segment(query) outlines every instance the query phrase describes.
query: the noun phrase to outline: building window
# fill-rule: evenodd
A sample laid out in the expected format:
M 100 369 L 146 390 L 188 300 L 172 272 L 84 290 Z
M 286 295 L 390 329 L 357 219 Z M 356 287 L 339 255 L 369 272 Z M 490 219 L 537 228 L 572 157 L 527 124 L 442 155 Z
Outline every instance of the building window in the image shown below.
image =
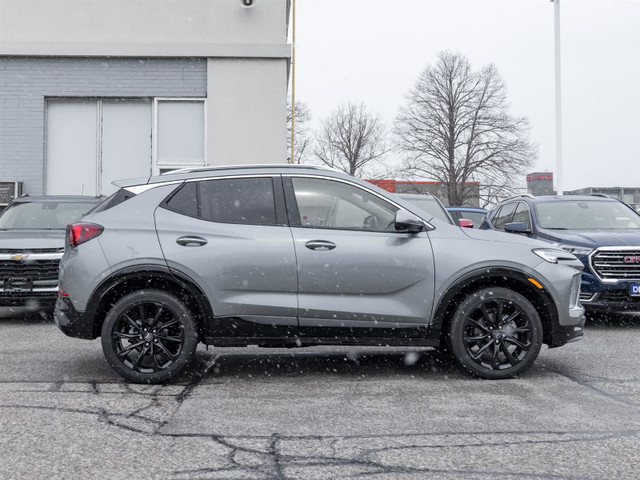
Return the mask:
M 204 117 L 204 102 L 200 100 L 188 100 L 156 99 L 155 104 L 156 137 L 155 154 L 155 164 L 158 169 L 167 170 L 173 168 L 181 168 L 187 166 L 200 166 L 205 164 Z
M 46 175 L 45 194 L 58 194 L 109 195 L 117 189 L 110 183 L 116 180 L 158 174 L 162 170 L 205 165 L 204 100 L 162 99 L 47 99 L 46 155 Z

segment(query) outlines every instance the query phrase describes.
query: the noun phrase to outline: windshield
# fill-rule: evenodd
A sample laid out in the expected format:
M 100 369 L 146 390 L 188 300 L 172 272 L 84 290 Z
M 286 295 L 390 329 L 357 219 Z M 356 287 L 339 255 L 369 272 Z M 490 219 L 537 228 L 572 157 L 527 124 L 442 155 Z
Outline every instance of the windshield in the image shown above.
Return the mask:
M 640 216 L 622 203 L 609 201 L 585 200 L 568 201 L 557 201 L 541 202 L 535 205 L 540 227 L 547 229 L 576 230 L 609 229 L 640 229 Z
M 0 217 L 0 229 L 4 230 L 11 229 L 65 229 L 67 225 L 76 221 L 94 206 L 93 204 L 84 202 L 43 202 L 39 203 L 35 202 L 27 203 L 16 203 L 6 209 Z
M 408 197 L 403 196 L 402 198 L 417 206 L 426 212 L 443 221 L 451 224 L 452 222 L 448 214 L 442 205 L 435 198 L 429 197 L 414 196 Z

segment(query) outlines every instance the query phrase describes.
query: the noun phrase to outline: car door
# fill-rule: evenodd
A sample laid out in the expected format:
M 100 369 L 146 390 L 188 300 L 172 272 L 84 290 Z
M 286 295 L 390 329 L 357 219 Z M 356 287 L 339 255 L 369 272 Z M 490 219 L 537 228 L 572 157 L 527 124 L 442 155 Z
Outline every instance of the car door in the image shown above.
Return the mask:
M 211 303 L 215 320 L 211 325 L 218 336 L 270 336 L 295 335 L 297 325 L 297 280 L 295 255 L 291 234 L 287 224 L 280 176 L 253 176 L 189 181 L 156 209 L 155 218 L 159 240 L 168 265 L 173 270 L 191 278 L 199 285 Z
M 350 329 L 357 335 L 366 329 L 373 336 L 378 328 L 413 329 L 425 326 L 429 320 L 434 294 L 434 263 L 430 241 L 426 231 L 415 234 L 397 232 L 394 227 L 395 212 L 400 209 L 389 200 L 353 183 L 339 179 L 285 175 L 284 180 L 290 222 L 298 265 L 298 286 L 299 320 L 302 334 L 326 335 L 327 328 Z

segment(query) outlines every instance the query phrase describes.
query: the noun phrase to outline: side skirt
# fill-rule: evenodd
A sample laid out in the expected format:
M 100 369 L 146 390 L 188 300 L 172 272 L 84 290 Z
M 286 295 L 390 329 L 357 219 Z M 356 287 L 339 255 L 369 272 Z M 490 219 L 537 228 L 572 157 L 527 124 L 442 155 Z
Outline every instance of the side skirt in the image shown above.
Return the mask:
M 253 345 L 268 348 L 291 348 L 330 345 L 367 346 L 423 346 L 436 348 L 440 345 L 438 339 L 424 338 L 391 338 L 355 337 L 291 337 L 287 338 L 279 337 L 206 337 L 204 343 L 208 345 L 223 347 L 237 347 Z

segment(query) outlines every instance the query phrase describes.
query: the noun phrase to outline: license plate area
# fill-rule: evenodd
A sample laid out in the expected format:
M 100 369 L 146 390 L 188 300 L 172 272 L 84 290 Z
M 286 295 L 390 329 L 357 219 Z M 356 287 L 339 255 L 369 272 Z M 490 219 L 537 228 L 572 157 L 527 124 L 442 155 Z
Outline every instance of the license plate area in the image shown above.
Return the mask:
M 630 283 L 629 292 L 630 296 L 635 297 L 640 297 L 640 283 L 632 283 L 631 285 Z
M 33 284 L 29 279 L 25 278 L 9 278 L 4 281 L 4 287 L 5 291 L 14 292 L 31 292 L 33 289 Z

